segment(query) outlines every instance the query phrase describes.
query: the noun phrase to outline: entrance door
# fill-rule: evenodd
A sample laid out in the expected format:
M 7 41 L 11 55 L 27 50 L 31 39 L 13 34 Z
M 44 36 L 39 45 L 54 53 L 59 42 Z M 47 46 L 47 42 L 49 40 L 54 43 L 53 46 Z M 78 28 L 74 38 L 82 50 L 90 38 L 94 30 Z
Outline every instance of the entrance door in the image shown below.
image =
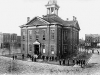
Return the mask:
M 34 45 L 34 54 L 39 55 L 39 45 Z

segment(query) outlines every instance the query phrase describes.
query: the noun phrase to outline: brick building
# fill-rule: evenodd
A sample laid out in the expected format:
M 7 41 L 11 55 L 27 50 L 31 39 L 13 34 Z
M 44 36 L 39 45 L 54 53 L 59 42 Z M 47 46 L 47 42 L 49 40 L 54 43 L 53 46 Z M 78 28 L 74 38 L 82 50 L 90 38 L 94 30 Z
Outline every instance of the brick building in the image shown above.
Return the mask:
M 9 48 L 10 47 L 10 43 L 9 45 L 10 41 L 10 33 L 3 33 L 3 48 Z
M 89 48 L 93 48 L 98 47 L 98 44 L 100 44 L 100 34 L 85 34 L 85 46 Z
M 17 34 L 13 33 L 14 34 L 6 33 L 0 33 L 0 47 L 4 48 L 17 47 L 17 46 L 20 42 L 21 45 L 21 36 L 17 36 Z
M 81 39 L 79 39 L 79 51 L 82 51 L 80 50 L 85 49 L 85 40 Z
M 20 48 L 21 46 L 21 36 L 17 36 L 17 47 Z
M 50 0 L 46 6 L 47 10 L 47 15 L 45 15 L 42 17 L 38 17 L 38 16 L 33 18 L 32 20 L 29 20 L 29 16 L 28 18 L 28 22 L 25 24 L 20 26 L 21 30 L 21 49 L 22 53 L 26 55 L 28 54 L 32 55 L 36 54 L 40 56 L 51 57 L 66 57 L 68 55 L 72 54 L 77 53 L 78 50 L 77 49 L 79 42 L 79 32 L 80 28 L 77 19 L 76 21 L 76 17 L 73 16 L 73 20 L 70 21 L 61 19 L 58 15 L 59 6 L 58 6 L 56 1 L 54 0 Z

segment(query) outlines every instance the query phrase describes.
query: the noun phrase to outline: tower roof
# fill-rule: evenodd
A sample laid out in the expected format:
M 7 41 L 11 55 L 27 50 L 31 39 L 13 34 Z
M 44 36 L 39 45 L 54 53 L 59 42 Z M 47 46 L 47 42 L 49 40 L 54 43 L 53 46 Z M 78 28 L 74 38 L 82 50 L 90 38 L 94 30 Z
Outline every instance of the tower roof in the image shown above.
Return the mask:
M 58 9 L 59 7 L 57 3 L 57 0 L 49 0 L 46 6 L 46 7 L 49 6 L 55 5 Z
M 49 0 L 48 4 L 51 4 L 49 5 L 53 4 L 57 4 L 57 1 L 55 0 Z

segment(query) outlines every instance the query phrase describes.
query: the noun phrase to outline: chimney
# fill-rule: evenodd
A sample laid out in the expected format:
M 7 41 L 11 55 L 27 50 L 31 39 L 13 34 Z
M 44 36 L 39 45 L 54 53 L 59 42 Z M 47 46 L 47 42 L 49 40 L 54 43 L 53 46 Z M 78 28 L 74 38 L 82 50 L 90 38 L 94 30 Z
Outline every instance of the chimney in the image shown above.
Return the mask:
M 76 17 L 74 15 L 73 17 L 73 21 L 76 21 Z
M 66 20 L 68 21 L 70 19 L 67 18 Z
M 30 21 L 30 17 L 27 17 L 27 22 L 29 22 Z
M 43 18 L 46 16 L 42 15 Z

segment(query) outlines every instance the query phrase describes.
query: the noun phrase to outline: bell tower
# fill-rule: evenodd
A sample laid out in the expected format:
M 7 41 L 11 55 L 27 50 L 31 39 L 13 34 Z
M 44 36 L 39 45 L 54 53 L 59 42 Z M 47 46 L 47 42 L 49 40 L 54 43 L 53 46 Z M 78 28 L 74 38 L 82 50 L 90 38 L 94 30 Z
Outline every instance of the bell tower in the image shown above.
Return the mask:
M 47 11 L 47 15 L 54 14 L 58 15 L 59 6 L 57 5 L 57 1 L 55 0 L 49 0 L 47 6 L 46 4 Z

